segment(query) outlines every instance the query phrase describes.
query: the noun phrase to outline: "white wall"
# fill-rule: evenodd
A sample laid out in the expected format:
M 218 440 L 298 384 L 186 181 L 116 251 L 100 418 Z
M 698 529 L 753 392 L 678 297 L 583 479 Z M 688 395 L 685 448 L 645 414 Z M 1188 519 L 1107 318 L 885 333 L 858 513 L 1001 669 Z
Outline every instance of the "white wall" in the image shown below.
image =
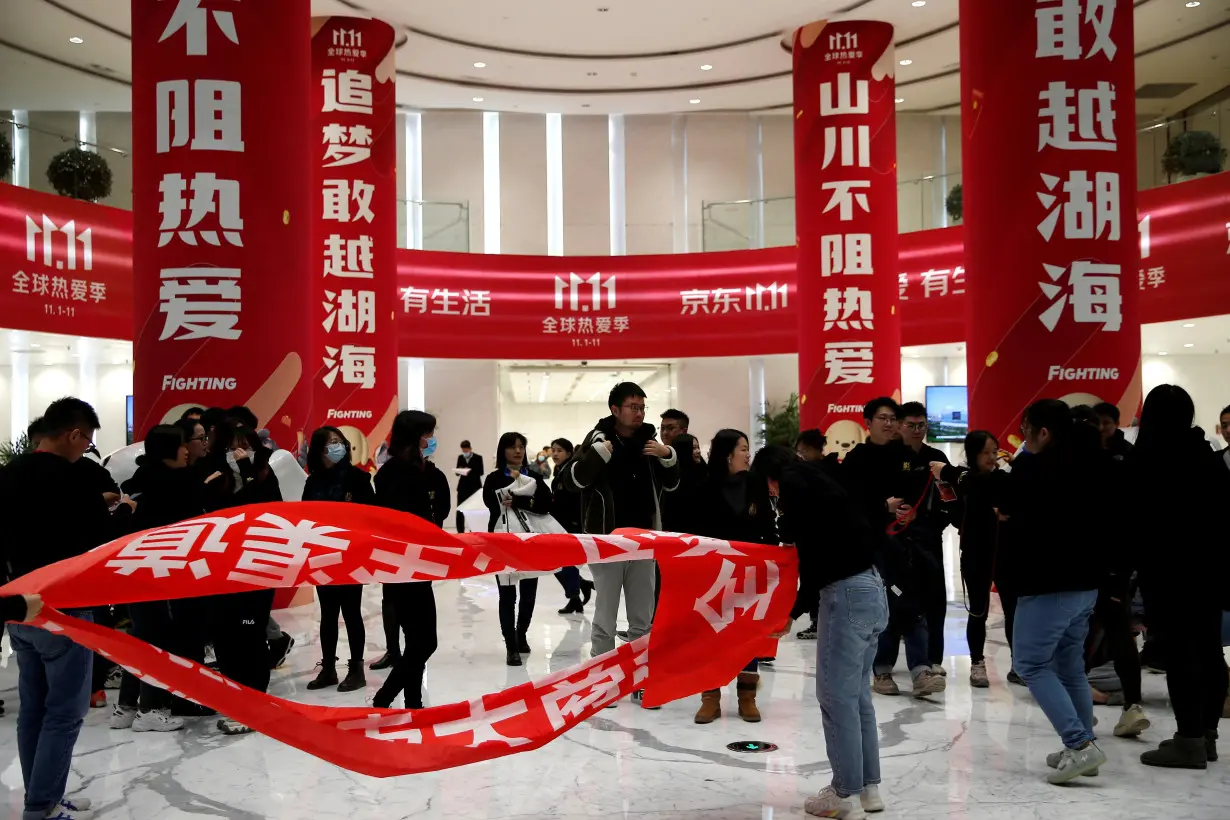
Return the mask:
M 501 408 L 499 433 L 518 431 L 528 438 L 527 451 L 531 457 L 556 438 L 565 437 L 577 447 L 599 420 L 611 413 L 603 401 L 587 403 L 549 404 L 504 402 Z M 484 443 L 483 453 L 495 453 L 497 440 L 493 439 Z M 488 469 L 493 469 L 494 457 L 488 464 Z
M 0 369 L 0 441 L 6 441 L 10 438 L 11 410 L 10 392 L 11 388 L 11 366 L 3 365 Z
M 1177 355 L 1165 357 L 1143 356 L 1143 386 L 1145 394 L 1154 387 L 1163 384 L 1174 384 L 1182 387 L 1191 394 L 1196 408 L 1196 423 L 1209 435 L 1217 435 L 1220 411 L 1230 403 L 1230 355 Z
M 438 448 L 434 461 L 448 475 L 455 512 L 456 478 L 452 473 L 462 440 L 470 439 L 476 452 L 483 454 L 486 465 L 493 464 L 493 450 L 498 437 L 499 400 L 497 363 L 491 360 L 473 360 L 457 361 L 428 359 L 425 363 L 424 375 L 427 412 L 436 416 L 438 423 L 436 433 Z

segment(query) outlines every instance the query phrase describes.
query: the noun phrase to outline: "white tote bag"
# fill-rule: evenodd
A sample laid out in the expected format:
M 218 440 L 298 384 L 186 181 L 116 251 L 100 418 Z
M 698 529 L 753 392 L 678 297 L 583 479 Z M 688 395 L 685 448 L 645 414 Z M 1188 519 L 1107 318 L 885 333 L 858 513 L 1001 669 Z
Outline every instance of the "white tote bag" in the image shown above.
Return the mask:
M 551 514 L 540 514 L 508 507 L 504 507 L 493 532 L 558 534 L 567 532 Z M 511 497 L 533 497 L 537 490 L 537 482 L 534 477 L 518 474 L 513 484 L 496 492 L 497 499 L 501 502 Z M 496 573 L 497 585 L 510 586 L 525 578 L 534 578 L 549 574 L 548 572 L 513 572 L 509 573 Z

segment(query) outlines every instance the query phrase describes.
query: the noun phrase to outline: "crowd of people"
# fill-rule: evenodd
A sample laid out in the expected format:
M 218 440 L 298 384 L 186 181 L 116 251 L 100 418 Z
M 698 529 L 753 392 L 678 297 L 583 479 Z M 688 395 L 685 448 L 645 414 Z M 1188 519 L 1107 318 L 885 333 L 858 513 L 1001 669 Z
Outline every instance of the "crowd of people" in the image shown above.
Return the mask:
M 901 695 L 893 673 L 903 641 L 913 697 L 932 697 L 946 691 L 944 625 L 948 604 L 942 538 L 947 526 L 958 529 L 973 688 L 991 686 L 984 656 L 993 592 L 999 595 L 1012 662 L 1007 681 L 1028 687 L 1063 743 L 1047 760 L 1055 785 L 1099 773 L 1107 758 L 1095 741 L 1093 704 L 1110 698 L 1089 679 L 1103 660 L 1115 669 L 1123 705 L 1115 736 L 1137 737 L 1151 725 L 1142 707 L 1139 632 L 1145 632 L 1155 668 L 1163 668 L 1179 731 L 1140 758 L 1148 766 L 1201 769 L 1217 758 L 1217 726 L 1227 707 L 1227 672 L 1222 653 L 1225 553 L 1217 547 L 1216 505 L 1230 485 L 1230 450 L 1215 454 L 1194 423 L 1194 404 L 1183 388 L 1165 384 L 1149 392 L 1132 445 L 1126 442 L 1115 406 L 1071 407 L 1057 400 L 1037 401 L 1023 413 L 1020 452 L 1008 453 L 987 430 L 967 434 L 961 466 L 927 443 L 927 408 L 882 397 L 865 405 L 866 438 L 840 461 L 819 430 L 802 430 L 793 447 L 769 445 L 754 453 L 747 433 L 723 428 L 703 451 L 686 413 L 671 408 L 661 415 L 661 430 L 647 422 L 646 392 L 627 381 L 610 391 L 609 411 L 577 445 L 562 437 L 531 455 L 526 437 L 512 430 L 499 437 L 491 473 L 466 440 L 456 461 L 457 502 L 481 491 L 491 532 L 607 533 L 630 526 L 797 549 L 801 579 L 789 622 L 774 631 L 779 639 L 808 617 L 796 638 L 817 641 L 817 690 L 833 781 L 805 805 L 811 815 L 853 819 L 884 809 L 873 695 Z M 286 500 L 270 463 L 271 443 L 247 408 L 192 408 L 181 420 L 148 430 L 136 473 L 118 488 L 105 467 L 88 456 L 100 419 L 87 402 L 67 397 L 53 403 L 29 428 L 33 449 L 0 471 L 0 491 L 33 522 L 56 521 L 55 538 L 40 538 L 38 550 L 9 547 L 4 556 L 10 579 L 89 550 L 118 536 L 245 504 Z M 108 664 L 64 637 L 24 624 L 42 606 L 37 598 L 3 601 L 19 671 L 18 739 L 27 820 L 89 818 L 89 800 L 65 795 L 71 752 L 91 700 L 98 701 Z M 363 690 L 368 669 L 388 672 L 371 703 L 422 709 L 424 672 L 437 647 L 436 604 L 430 581 L 383 585 L 384 654 L 365 670 L 361 585 L 319 587 L 321 659 L 308 689 Z M 155 646 L 215 668 L 237 682 L 264 692 L 294 643 L 272 618 L 272 589 L 130 605 L 125 611 L 133 634 Z M 306 451 L 304 500 L 379 505 L 443 526 L 452 510 L 449 482 L 435 462 L 437 421 L 431 414 L 410 410 L 397 414 L 381 465 L 374 476 L 352 461 L 352 443 L 334 426 L 313 431 Z M 566 599 L 560 615 L 581 616 L 593 598 L 591 653 L 596 657 L 651 631 L 661 580 L 653 561 L 592 564 L 590 581 L 574 566 L 555 572 Z M 138 732 L 179 730 L 186 718 L 215 714 L 124 673 L 110 727 Z M 508 666 L 522 666 L 539 587 L 536 573 L 498 574 L 500 628 Z M 750 658 L 734 683 L 739 718 L 758 723 L 759 668 L 772 658 Z M 722 716 L 724 692 L 702 692 L 694 722 L 706 726 Z M 345 675 L 338 675 L 339 620 L 345 624 L 348 654 Z M 251 729 L 222 715 L 216 725 L 226 735 Z M 109 611 L 69 610 L 77 618 L 109 617 Z M 1221 433 L 1230 444 L 1229 407 L 1221 416 Z M 622 600 L 629 629 L 616 629 Z

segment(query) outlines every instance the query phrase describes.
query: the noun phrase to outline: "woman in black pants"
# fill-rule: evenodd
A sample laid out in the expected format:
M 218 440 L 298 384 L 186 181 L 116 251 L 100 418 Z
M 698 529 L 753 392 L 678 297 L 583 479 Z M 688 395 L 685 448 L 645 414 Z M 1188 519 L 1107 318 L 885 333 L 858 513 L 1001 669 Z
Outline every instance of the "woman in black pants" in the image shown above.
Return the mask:
M 977 688 L 987 688 L 989 684 L 985 661 L 986 624 L 989 611 L 992 585 L 997 583 L 1005 620 L 1005 631 L 1011 653 L 1012 630 L 1016 599 L 1004 590 L 997 565 L 1001 524 L 996 508 L 998 494 L 1002 489 L 1006 474 L 998 470 L 999 442 L 988 431 L 974 430 L 967 435 L 964 442 L 965 460 L 969 467 L 958 467 L 935 461 L 931 466 L 936 478 L 954 487 L 963 509 L 959 510 L 960 564 L 967 600 L 967 637 L 971 660 L 970 686 Z M 1009 681 L 1020 682 L 1013 672 L 1009 672 Z
M 196 475 L 188 469 L 189 449 L 183 430 L 176 425 L 158 425 L 149 431 L 144 440 L 145 454 L 138 458 L 136 472 L 123 486 L 124 491 L 138 503 L 132 521 L 135 532 L 166 526 L 203 514 L 202 489 Z M 121 683 L 118 699 L 110 719 L 110 728 L 165 732 L 183 729 L 183 718 L 172 716 L 172 696 L 166 691 L 142 681 L 125 670 Z M 128 604 L 133 635 L 160 649 L 175 651 L 175 635 L 182 626 L 174 621 L 170 603 L 164 600 Z
M 321 610 L 320 644 L 322 655 L 321 670 L 315 679 L 306 685 L 308 690 L 317 690 L 336 685 L 340 693 L 362 689 L 366 683 L 363 667 L 365 632 L 361 608 L 363 586 L 359 584 L 322 585 L 316 588 Z M 351 463 L 351 445 L 338 428 L 327 426 L 314 431 L 310 440 L 307 461 L 309 475 L 303 493 L 303 501 L 325 501 L 376 504 L 370 474 Z M 350 652 L 347 675 L 340 683 L 336 671 L 339 614 L 344 618 Z
M 550 514 L 570 533 L 582 533 L 582 522 L 580 495 L 566 490 L 562 485 L 561 477 L 569 465 L 574 454 L 573 444 L 568 439 L 558 438 L 551 443 L 551 456 L 555 469 L 551 485 L 553 496 Z M 568 604 L 557 612 L 562 615 L 584 614 L 584 606 L 590 601 L 594 588 L 593 582 L 582 577 L 577 566 L 562 567 L 554 574 L 566 593 Z
M 516 518 L 520 511 L 549 515 L 553 495 L 539 472 L 530 472 L 525 461 L 526 438 L 519 433 L 509 432 L 501 435 L 496 454 L 496 469 L 485 478 L 483 485 L 483 499 L 490 512 L 488 532 L 528 532 L 533 530 Z M 506 662 L 508 666 L 522 666 L 521 654 L 530 654 L 527 634 L 536 600 L 538 577 L 523 578 L 515 573 L 497 573 L 500 623 L 506 648 Z M 514 485 L 524 485 L 527 494 L 512 492 Z M 533 482 L 533 492 L 529 493 L 529 482 Z M 520 593 L 520 606 L 518 610 L 518 589 Z
M 376 502 L 379 506 L 410 513 L 439 526 L 448 513 L 451 503 L 448 485 L 443 473 L 427 459 L 435 452 L 436 417 L 421 411 L 407 410 L 398 414 L 393 423 L 390 446 L 390 456 L 375 477 Z M 372 700 L 376 708 L 389 708 L 399 693 L 404 692 L 406 709 L 423 709 L 422 686 L 426 663 L 437 648 L 436 609 L 431 581 L 384 584 L 384 597 L 405 637 L 405 650 L 394 657 L 391 674 Z M 391 656 L 395 652 L 397 638 L 395 634 L 387 650 Z
M 1216 734 L 1228 688 L 1220 631 L 1222 610 L 1228 600 L 1225 585 L 1229 564 L 1223 547 L 1225 531 L 1220 512 L 1230 491 L 1230 474 L 1211 451 L 1200 428 L 1193 427 L 1194 405 L 1190 395 L 1179 386 L 1161 385 L 1152 390 L 1144 402 L 1136 444 L 1123 462 L 1128 470 L 1124 510 L 1133 529 L 1131 538 L 1142 546 L 1139 569 L 1147 616 L 1164 652 L 1168 689 L 1178 732 L 1158 749 L 1140 756 L 1145 765 L 1169 768 L 1206 769 L 1208 761 L 1217 759 Z

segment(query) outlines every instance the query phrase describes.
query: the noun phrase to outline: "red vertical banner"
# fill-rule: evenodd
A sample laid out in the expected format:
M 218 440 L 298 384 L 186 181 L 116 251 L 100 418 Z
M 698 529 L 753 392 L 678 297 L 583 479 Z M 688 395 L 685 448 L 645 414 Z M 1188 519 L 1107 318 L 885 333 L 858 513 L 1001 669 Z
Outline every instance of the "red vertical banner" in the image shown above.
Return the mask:
M 311 391 L 301 376 L 310 346 L 309 234 L 310 230 L 310 0 L 202 4 L 196 0 L 132 0 L 133 140 L 134 395 L 136 428 L 140 437 L 154 424 L 176 418 L 186 406 L 247 404 L 282 447 L 293 447 L 301 438 Z
M 1118 404 L 1126 421 L 1136 413 L 1141 399 L 1140 342 L 1137 275 L 1139 254 L 1136 208 L 1137 187 L 1134 90 L 1133 7 L 1131 0 L 1045 0 L 992 3 L 962 0 L 960 8 L 965 237 L 968 324 L 967 349 L 971 423 L 1015 444 L 1023 410 L 1039 398 L 1061 398 L 1073 405 L 1106 401 Z
M 396 80 L 393 27 L 378 20 L 334 16 L 312 18 L 312 71 L 315 155 L 313 159 L 313 311 L 312 402 L 308 431 L 323 425 L 339 427 L 354 447 L 353 460 L 361 465 L 370 461 L 387 434 L 397 410 L 397 306 Z
M 798 293 L 801 424 L 805 428 L 821 428 L 831 437 L 863 437 L 862 409 L 865 403 L 878 396 L 900 397 L 900 315 L 898 309 L 896 142 L 893 27 L 888 23 L 863 21 L 820 22 L 796 30 L 793 42 L 798 262 Z

